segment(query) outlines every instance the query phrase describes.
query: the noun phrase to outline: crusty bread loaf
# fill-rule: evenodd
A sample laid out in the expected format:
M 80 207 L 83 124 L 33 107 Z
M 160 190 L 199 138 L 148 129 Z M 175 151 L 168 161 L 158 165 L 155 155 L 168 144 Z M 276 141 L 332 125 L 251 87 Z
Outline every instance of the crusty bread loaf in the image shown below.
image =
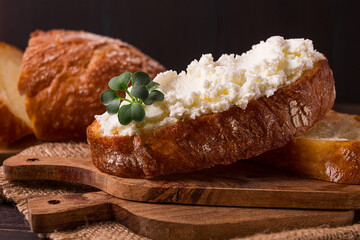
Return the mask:
M 152 178 L 157 176 L 174 172 L 186 172 L 209 167 L 220 164 L 230 164 L 239 159 L 245 159 L 256 156 L 269 150 L 282 147 L 296 136 L 304 133 L 318 121 L 322 119 L 333 106 L 335 96 L 334 81 L 332 72 L 326 60 L 319 60 L 311 70 L 307 71 L 295 82 L 283 88 L 277 90 L 273 96 L 260 98 L 250 102 L 245 110 L 238 107 L 233 107 L 224 112 L 202 116 L 192 120 L 181 121 L 173 125 L 160 128 L 153 132 L 132 136 L 104 136 L 99 124 L 96 120 L 87 129 L 88 142 L 90 146 L 93 162 L 97 168 L 106 173 L 122 177 L 145 178 Z
M 25 109 L 25 97 L 21 97 L 18 92 L 17 87 L 23 53 L 16 47 L 0 42 L 0 117 L 1 115 L 0 145 L 8 145 L 21 138 L 32 133 L 31 123 L 27 116 Z
M 267 152 L 251 160 L 278 167 L 284 170 L 292 172 L 300 176 L 320 179 L 339 183 L 356 184 L 360 184 L 360 116 L 344 114 L 332 111 L 327 114 L 326 119 L 319 122 L 303 135 L 296 138 L 284 147 L 276 150 Z
M 37 138 L 43 140 L 55 141 L 86 140 L 86 127 L 91 124 L 94 115 L 103 113 L 106 109 L 99 100 L 100 93 L 106 89 L 109 79 L 126 71 L 135 72 L 140 70 L 148 73 L 152 77 L 164 70 L 164 67 L 134 47 L 122 41 L 80 31 L 53 30 L 48 32 L 38 31 L 32 33 L 23 59 L 20 78 L 18 87 L 20 92 L 26 95 L 26 110 L 34 126 L 34 131 Z

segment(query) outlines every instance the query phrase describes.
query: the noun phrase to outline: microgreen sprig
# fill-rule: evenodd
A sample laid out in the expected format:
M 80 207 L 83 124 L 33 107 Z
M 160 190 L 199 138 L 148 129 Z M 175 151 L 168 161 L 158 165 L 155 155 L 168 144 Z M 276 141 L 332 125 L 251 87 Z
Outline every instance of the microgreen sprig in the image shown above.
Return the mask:
M 121 125 L 127 125 L 133 120 L 137 122 L 142 122 L 145 118 L 145 112 L 144 108 L 142 104 L 150 105 L 157 101 L 161 101 L 164 99 L 164 95 L 161 91 L 155 90 L 160 84 L 152 81 L 149 75 L 142 71 L 138 71 L 132 75 L 130 72 L 126 72 L 120 75 L 113 78 L 109 81 L 108 85 L 111 89 L 106 90 L 102 93 L 101 98 L 101 102 L 106 106 L 107 112 L 111 115 L 118 114 L 118 119 Z M 116 91 L 124 91 L 128 95 L 130 99 L 120 97 Z M 121 100 L 129 102 L 129 104 L 120 106 Z M 128 86 L 131 80 L 132 85 L 131 92 L 128 91 Z

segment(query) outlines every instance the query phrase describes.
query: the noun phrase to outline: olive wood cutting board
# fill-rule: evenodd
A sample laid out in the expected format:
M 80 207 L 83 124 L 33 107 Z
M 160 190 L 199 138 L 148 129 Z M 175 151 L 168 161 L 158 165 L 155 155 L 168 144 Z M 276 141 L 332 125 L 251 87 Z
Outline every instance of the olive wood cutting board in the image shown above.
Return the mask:
M 319 180 L 301 178 L 272 168 L 245 161 L 239 161 L 234 164 L 226 166 L 220 166 L 200 171 L 184 174 L 175 174 L 152 180 L 124 178 L 117 177 L 100 172 L 93 164 L 90 158 L 67 158 L 20 156 L 13 156 L 5 161 L 3 165 L 6 178 L 10 180 L 56 180 L 80 183 L 95 187 L 111 195 L 122 199 L 147 202 L 179 203 L 184 204 L 230 206 L 254 207 L 289 208 L 318 209 L 360 209 L 360 185 L 349 185 L 333 183 Z
M 138 234 L 157 240 L 179 240 L 226 239 L 247 236 L 262 232 L 270 233 L 285 230 L 322 226 L 327 225 L 333 227 L 351 224 L 355 211 L 296 210 L 282 209 L 250 208 L 209 206 L 199 206 L 168 204 L 143 203 L 121 200 L 103 192 L 94 192 L 90 193 L 32 197 L 28 198 L 28 214 L 32 231 L 42 233 L 68 229 L 93 222 L 107 220 L 116 220 Z

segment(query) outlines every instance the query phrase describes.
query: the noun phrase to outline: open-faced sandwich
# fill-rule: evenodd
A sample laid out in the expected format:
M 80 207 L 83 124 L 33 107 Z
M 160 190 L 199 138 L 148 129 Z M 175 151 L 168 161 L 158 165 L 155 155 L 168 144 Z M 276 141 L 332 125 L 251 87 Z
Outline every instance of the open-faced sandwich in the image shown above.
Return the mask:
M 102 100 L 108 110 L 102 115 L 97 115 L 95 121 L 87 128 L 87 136 L 95 166 L 104 172 L 122 177 L 149 178 L 175 172 L 186 172 L 209 167 L 220 164 L 230 164 L 240 159 L 246 159 L 283 146 L 296 136 L 302 134 L 323 118 L 333 105 L 335 97 L 334 79 L 327 60 L 322 54 L 314 50 L 312 41 L 303 39 L 285 39 L 281 37 L 272 37 L 265 41 L 253 46 L 251 50 L 241 55 L 223 55 L 215 62 L 210 54 L 203 55 L 199 61 L 195 60 L 188 66 L 187 70 L 178 74 L 174 71 L 159 73 L 152 84 L 145 73 L 139 72 L 133 74 L 127 73 L 113 79 L 108 83 L 111 89 L 103 93 Z M 127 98 L 120 103 L 121 99 L 114 90 L 127 91 Z M 133 87 L 127 89 L 130 79 Z

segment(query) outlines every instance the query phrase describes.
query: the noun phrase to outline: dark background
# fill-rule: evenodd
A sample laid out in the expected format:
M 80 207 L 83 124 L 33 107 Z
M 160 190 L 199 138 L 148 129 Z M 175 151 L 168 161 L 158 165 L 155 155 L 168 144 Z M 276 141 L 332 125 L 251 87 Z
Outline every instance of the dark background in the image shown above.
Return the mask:
M 25 49 L 27 44 L 29 34 L 36 29 L 48 30 L 53 28 L 80 29 L 121 39 L 137 47 L 163 64 L 169 69 L 180 70 L 185 70 L 187 65 L 194 59 L 199 59 L 203 53 L 212 53 L 216 59 L 223 53 L 235 53 L 239 54 L 250 49 L 252 45 L 273 35 L 281 35 L 287 38 L 308 38 L 313 40 L 315 48 L 326 55 L 334 72 L 337 92 L 337 103 L 360 103 L 360 0 L 354 0 L 242 0 L 151 0 L 131 0 L 127 1 L 111 0 L 0 0 L 0 40 Z

